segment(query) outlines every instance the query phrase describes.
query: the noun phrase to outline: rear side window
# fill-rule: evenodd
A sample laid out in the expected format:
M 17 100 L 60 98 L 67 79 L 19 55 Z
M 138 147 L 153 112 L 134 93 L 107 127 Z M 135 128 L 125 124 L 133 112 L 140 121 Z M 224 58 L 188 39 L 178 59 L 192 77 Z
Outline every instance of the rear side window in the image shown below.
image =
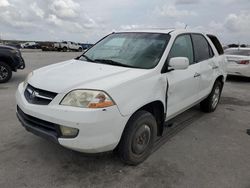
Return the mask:
M 214 56 L 213 52 L 205 37 L 199 34 L 192 34 L 192 38 L 194 47 L 195 60 L 196 62 L 200 62 L 208 59 Z
M 187 57 L 189 60 L 190 64 L 193 64 L 194 60 L 193 53 L 192 41 L 190 35 L 182 35 L 178 37 L 177 37 L 173 45 L 169 54 L 168 60 L 170 60 L 170 58 L 177 57 Z
M 208 33 L 207 37 L 208 36 L 214 45 L 220 55 L 224 54 L 224 51 L 222 46 L 218 39 L 218 38 L 213 35 L 209 35 Z

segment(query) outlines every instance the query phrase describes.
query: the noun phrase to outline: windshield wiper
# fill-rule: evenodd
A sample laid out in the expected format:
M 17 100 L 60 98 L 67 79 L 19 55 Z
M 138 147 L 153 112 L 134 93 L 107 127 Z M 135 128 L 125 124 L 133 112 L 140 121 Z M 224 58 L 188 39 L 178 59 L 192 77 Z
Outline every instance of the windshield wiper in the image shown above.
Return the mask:
M 94 62 L 94 60 L 93 60 L 84 54 L 83 54 L 77 58 L 78 60 L 82 57 L 84 57 L 87 61 L 92 62 Z
M 117 66 L 127 67 L 132 68 L 137 68 L 137 67 L 125 64 L 123 64 L 119 62 L 114 61 L 109 59 L 95 59 L 94 62 L 106 64 Z

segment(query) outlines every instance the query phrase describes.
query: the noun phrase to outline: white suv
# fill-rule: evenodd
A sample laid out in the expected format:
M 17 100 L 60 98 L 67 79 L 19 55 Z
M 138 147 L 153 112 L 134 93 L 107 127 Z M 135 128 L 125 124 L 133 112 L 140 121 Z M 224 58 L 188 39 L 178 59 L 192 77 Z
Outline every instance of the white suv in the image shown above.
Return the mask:
M 23 126 L 29 131 L 71 149 L 87 153 L 95 153 L 109 151 L 116 148 L 121 159 L 128 164 L 135 165 L 145 160 L 151 152 L 156 137 L 161 136 L 165 122 L 200 102 L 201 109 L 206 112 L 211 112 L 216 109 L 226 77 L 225 66 L 225 59 L 221 45 L 215 36 L 184 30 L 144 30 L 146 31 L 120 32 L 112 33 L 104 38 L 78 58 L 38 69 L 29 74 L 25 82 L 20 84 L 16 93 L 17 107 L 17 115 Z

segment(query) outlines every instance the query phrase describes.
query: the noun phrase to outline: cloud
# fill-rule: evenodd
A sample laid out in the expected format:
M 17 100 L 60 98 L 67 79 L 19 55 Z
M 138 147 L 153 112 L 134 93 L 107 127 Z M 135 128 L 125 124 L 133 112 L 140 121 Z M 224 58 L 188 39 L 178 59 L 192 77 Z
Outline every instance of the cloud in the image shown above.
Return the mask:
M 220 2 L 224 3 L 225 4 L 230 4 L 235 3 L 239 4 L 240 3 L 245 4 L 250 3 L 249 0 L 221 0 Z
M 8 7 L 10 8 L 4 10 L 0 12 L 0 18 L 1 16 L 0 23 L 1 23 L 9 27 L 19 29 L 21 33 L 26 27 L 26 29 L 30 29 L 30 27 L 36 27 L 36 24 L 31 22 L 30 21 L 30 20 L 26 18 L 24 13 L 21 11 L 19 11 L 12 7 Z
M 226 17 L 225 22 L 225 26 L 229 31 L 243 33 L 249 33 L 250 29 L 250 24 L 249 19 L 250 21 L 250 13 L 248 12 L 242 12 L 239 14 L 230 14 Z
M 187 10 L 181 10 L 177 9 L 175 5 L 173 4 L 166 4 L 161 7 L 157 6 L 154 12 L 159 15 L 162 16 L 166 17 L 177 18 L 189 16 L 194 16 L 198 15 L 193 11 Z
M 5 7 L 10 6 L 10 4 L 8 0 L 0 0 L 0 7 Z
M 150 26 L 141 25 L 137 24 L 132 24 L 130 25 L 121 25 L 120 28 L 122 30 L 131 30 L 136 29 L 134 30 L 139 29 L 143 29 L 150 28 Z
M 197 4 L 201 2 L 201 0 L 175 0 L 175 4 L 185 4 L 183 5 L 192 4 Z
M 211 33 L 218 35 L 225 41 L 236 41 L 240 40 L 250 43 L 249 22 L 250 18 L 249 14 L 250 0 L 211 0 L 207 1 L 203 0 L 171 0 L 167 1 L 157 0 L 152 1 L 138 0 L 107 0 L 105 1 L 93 0 L 27 0 L 23 1 L 19 0 L 0 0 L 0 29 L 2 38 L 28 40 L 58 40 L 87 41 L 95 42 L 100 38 L 114 30 L 142 29 L 151 28 L 184 28 L 187 23 L 188 28 Z
M 37 16 L 41 18 L 44 18 L 45 12 L 38 6 L 36 2 L 35 2 L 31 4 L 30 8 L 35 14 Z
M 51 14 L 47 16 L 49 17 L 46 19 L 48 23 L 53 24 L 56 26 L 62 26 L 62 22 L 63 23 L 61 19 L 60 21 L 59 17 L 58 19 L 56 15 Z
M 50 5 L 49 6 L 49 10 L 51 10 L 53 14 L 60 18 L 65 19 L 71 18 L 75 18 L 79 16 L 78 10 L 80 6 L 79 4 L 71 0 L 52 0 Z
M 187 25 L 185 23 L 181 22 L 177 22 L 179 21 L 175 22 L 174 27 L 174 28 L 179 29 L 184 29 Z

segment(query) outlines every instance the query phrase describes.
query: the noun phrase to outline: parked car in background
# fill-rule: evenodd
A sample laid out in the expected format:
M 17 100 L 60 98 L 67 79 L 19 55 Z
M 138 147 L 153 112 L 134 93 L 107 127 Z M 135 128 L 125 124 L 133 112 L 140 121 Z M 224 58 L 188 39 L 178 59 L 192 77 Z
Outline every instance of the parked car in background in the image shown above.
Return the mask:
M 83 44 L 79 44 L 82 46 L 83 50 L 86 50 L 92 47 L 94 45 L 92 44 L 87 44 L 81 43 Z
M 69 41 L 62 41 L 64 42 L 59 42 L 54 44 L 54 48 L 58 51 L 61 51 L 65 52 L 69 50 L 74 51 L 80 51 L 80 53 L 83 49 L 81 45 L 77 43 Z
M 54 42 L 40 42 L 41 47 L 42 51 L 55 51 L 58 49 L 55 49 L 54 44 Z
M 10 80 L 12 76 L 12 71 L 16 72 L 18 68 L 19 69 L 24 69 L 25 67 L 25 63 L 22 57 L 20 50 L 14 47 L 0 45 L 0 83 L 4 83 Z
M 22 43 L 21 46 L 22 48 L 35 49 L 39 49 L 42 47 L 38 44 L 40 43 L 34 42 L 25 42 L 27 43 Z
M 226 60 L 219 40 L 214 36 L 186 30 L 147 30 L 111 33 L 78 58 L 38 69 L 29 74 L 25 82 L 20 84 L 16 93 L 17 109 L 17 115 L 21 123 L 28 131 L 71 149 L 87 153 L 95 153 L 109 151 L 116 148 L 121 160 L 128 164 L 135 165 L 145 160 L 151 154 L 156 138 L 162 136 L 166 121 L 171 122 L 176 116 L 195 105 L 200 104 L 201 110 L 205 112 L 212 112 L 216 110 L 226 78 L 225 64 Z
M 230 48 L 225 50 L 225 53 L 228 61 L 227 66 L 227 73 L 230 75 L 235 75 L 239 76 L 250 77 L 250 48 Z

